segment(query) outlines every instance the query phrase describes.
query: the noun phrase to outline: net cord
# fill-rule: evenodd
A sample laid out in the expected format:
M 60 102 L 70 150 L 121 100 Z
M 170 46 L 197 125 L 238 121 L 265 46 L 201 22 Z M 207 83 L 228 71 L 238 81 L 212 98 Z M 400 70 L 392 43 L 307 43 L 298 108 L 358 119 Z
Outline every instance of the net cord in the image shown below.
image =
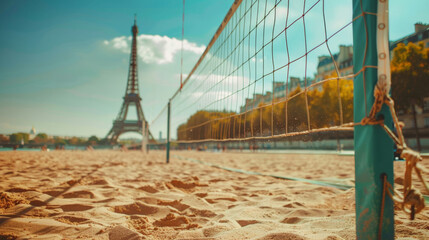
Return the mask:
M 190 78 L 196 70 L 212 47 L 227 24 L 231 18 L 234 14 L 240 4 L 241 4 L 242 0 L 235 0 L 233 4 L 219 27 L 203 53 L 191 71 L 187 76 L 183 83 L 182 87 L 188 82 Z M 170 99 L 173 100 L 177 95 L 180 91 L 180 87 Z

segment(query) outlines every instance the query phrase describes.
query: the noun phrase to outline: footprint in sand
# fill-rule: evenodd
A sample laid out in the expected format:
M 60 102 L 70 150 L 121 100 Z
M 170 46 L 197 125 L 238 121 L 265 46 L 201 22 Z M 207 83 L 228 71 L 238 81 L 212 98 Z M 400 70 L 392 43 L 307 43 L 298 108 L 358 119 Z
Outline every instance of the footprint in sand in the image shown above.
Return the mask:
M 137 189 L 139 189 L 149 193 L 157 193 L 158 191 L 157 189 L 149 185 L 144 185 L 146 186 L 143 186 Z
M 35 190 L 23 188 L 18 187 L 14 187 L 16 188 L 12 188 L 5 191 L 7 192 L 18 193 L 30 191 L 35 191 Z
M 207 197 L 208 193 L 202 192 L 198 193 L 195 193 L 195 195 L 201 198 L 203 198 Z
M 276 196 L 278 197 L 273 197 L 272 200 L 275 201 L 280 201 L 283 202 L 291 200 L 285 196 Z
M 233 226 L 229 225 L 221 225 L 219 226 L 215 226 L 204 228 L 202 229 L 203 233 L 206 238 L 211 237 L 213 237 L 220 233 L 229 231 L 234 228 Z M 216 237 L 215 239 L 217 239 Z
M 139 235 L 139 234 L 129 229 L 122 226 L 117 226 L 110 230 L 109 235 L 109 239 L 112 240 L 138 240 L 142 239 Z
M 227 201 L 234 202 L 238 201 L 234 198 L 225 197 L 222 197 L 218 198 L 207 198 L 205 199 L 208 203 L 213 204 L 218 202 L 219 201 Z
M 201 183 L 200 183 L 197 177 L 193 177 L 192 179 L 188 181 L 174 180 L 170 181 L 170 184 L 175 187 L 178 188 L 183 189 L 190 190 L 196 187 L 207 187 L 208 185 L 209 184 Z
M 83 190 L 81 191 L 76 191 L 63 194 L 63 197 L 66 198 L 80 198 L 93 199 L 95 196 L 92 192 Z
M 263 240 L 284 239 L 302 240 L 308 239 L 293 233 L 272 233 L 260 238 L 257 239 L 259 240 Z
M 291 224 L 296 224 L 302 221 L 302 219 L 298 217 L 288 217 L 284 219 L 280 222 L 284 223 Z
M 122 205 L 113 207 L 113 211 L 117 213 L 120 213 L 130 215 L 136 214 L 147 215 L 153 214 L 159 211 L 159 208 L 147 205 L 143 203 L 139 202 L 134 202 L 136 203 L 126 205 Z
M 191 189 L 196 187 L 198 185 L 194 182 L 185 182 L 178 180 L 173 180 L 169 183 L 172 183 L 170 184 L 177 188 L 187 189 Z
M 92 202 L 94 203 L 107 203 L 115 200 L 115 198 L 107 198 L 105 199 Z
M 217 216 L 217 214 L 212 211 L 204 209 L 189 208 L 189 210 L 192 214 L 197 216 L 204 217 L 212 218 Z
M 260 221 L 254 220 L 236 220 L 237 223 L 242 227 L 244 227 L 248 225 L 260 223 Z
M 304 206 L 304 205 L 298 202 L 292 202 L 294 203 L 290 203 L 283 205 L 283 207 L 288 208 L 293 208 L 300 207 Z
M 89 219 L 85 218 L 78 217 L 72 216 L 62 216 L 54 219 L 57 221 L 62 222 L 68 224 L 74 224 L 72 225 L 82 224 L 87 221 L 89 221 Z
M 30 205 L 35 206 L 42 206 L 46 205 L 46 202 L 39 200 L 32 200 L 30 203 Z
M 65 191 L 59 190 L 48 190 L 50 191 L 45 191 L 42 193 L 49 195 L 53 197 L 57 197 L 63 193 Z
M 183 216 L 176 216 L 172 213 L 169 213 L 166 217 L 159 220 L 156 220 L 153 224 L 154 226 L 163 227 L 177 227 L 183 224 L 189 224 L 189 219 Z
M 94 208 L 91 206 L 79 204 L 69 204 L 67 205 L 63 205 L 59 207 L 64 211 L 84 211 Z
M 223 179 L 210 179 L 209 182 L 211 183 L 215 183 L 223 181 L 226 181 Z
M 92 181 L 87 185 L 108 185 L 109 183 L 104 179 L 97 179 Z
M 231 185 L 232 188 L 237 191 L 242 191 L 248 189 L 245 187 L 238 186 L 234 185 Z
M 82 181 L 80 180 L 73 179 L 68 181 L 64 184 L 66 184 L 71 187 L 76 185 L 77 184 L 78 184 Z
M 191 206 L 181 203 L 181 200 L 168 201 L 158 200 L 157 203 L 157 205 L 170 206 L 178 210 L 179 211 L 183 211 L 189 208 Z

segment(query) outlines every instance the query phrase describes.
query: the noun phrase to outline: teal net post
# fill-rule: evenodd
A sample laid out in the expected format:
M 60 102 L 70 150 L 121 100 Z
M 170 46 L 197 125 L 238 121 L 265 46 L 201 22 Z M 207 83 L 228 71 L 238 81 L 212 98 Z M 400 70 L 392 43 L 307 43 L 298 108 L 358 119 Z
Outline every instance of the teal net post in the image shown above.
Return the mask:
M 169 163 L 170 155 L 170 111 L 171 101 L 170 99 L 168 103 L 167 116 L 167 135 L 166 152 L 166 163 Z
M 393 142 L 380 125 L 365 125 L 363 126 L 355 126 L 354 137 L 355 154 L 356 216 L 356 229 L 357 239 L 394 239 L 394 229 L 393 202 L 386 193 L 385 198 L 383 211 L 381 207 L 383 194 L 383 174 L 387 175 L 387 180 L 393 185 Z M 377 10 L 378 2 L 375 0 L 353 0 L 353 18 L 356 19 L 353 23 L 353 54 L 354 72 L 356 76 L 354 80 L 354 122 L 360 122 L 364 117 L 368 116 L 374 102 L 374 88 L 377 82 L 377 40 Z M 377 115 L 378 119 L 384 118 L 386 126 L 392 126 L 392 119 L 387 106 L 383 105 L 382 109 Z M 383 217 L 380 222 L 380 217 L 383 212 Z

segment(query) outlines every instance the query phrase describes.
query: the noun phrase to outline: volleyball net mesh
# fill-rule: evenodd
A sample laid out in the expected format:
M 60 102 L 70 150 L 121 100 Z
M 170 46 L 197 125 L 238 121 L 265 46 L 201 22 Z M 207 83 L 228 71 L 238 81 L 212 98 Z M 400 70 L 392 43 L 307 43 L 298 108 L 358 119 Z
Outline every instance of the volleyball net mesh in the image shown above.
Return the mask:
M 222 30 L 215 35 L 216 39 L 188 77 L 181 91 L 171 99 L 171 116 L 172 138 L 179 142 L 195 142 L 277 138 L 323 131 L 342 130 L 353 130 L 348 123 L 353 122 L 353 84 L 352 11 L 351 4 L 340 6 L 334 1 L 307 1 L 243 0 L 235 3 L 225 19 Z

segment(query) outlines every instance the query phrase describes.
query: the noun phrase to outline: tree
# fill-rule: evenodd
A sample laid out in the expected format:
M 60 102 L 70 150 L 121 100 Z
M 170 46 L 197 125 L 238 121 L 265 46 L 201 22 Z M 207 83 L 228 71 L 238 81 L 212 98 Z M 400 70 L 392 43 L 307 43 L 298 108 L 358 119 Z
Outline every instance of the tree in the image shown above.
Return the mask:
M 231 137 L 233 134 L 233 122 L 228 118 L 235 114 L 224 110 L 220 112 L 210 111 L 199 111 L 192 115 L 187 121 L 187 122 L 182 124 L 178 127 L 177 132 L 178 140 L 194 140 L 210 138 L 221 139 Z
M 29 134 L 27 133 L 15 133 L 10 135 L 10 143 L 19 144 L 23 141 L 24 143 L 28 143 L 29 138 Z
M 0 143 L 7 143 L 9 140 L 10 139 L 6 136 L 2 134 L 0 134 Z
M 34 139 L 34 142 L 37 143 L 47 143 L 48 141 L 48 135 L 44 133 L 39 133 L 39 135 L 38 133 Z
M 316 88 L 308 93 L 311 123 L 311 128 L 320 128 L 340 125 L 340 105 L 339 96 L 341 100 L 341 107 L 343 123 L 353 122 L 353 81 L 346 79 L 340 79 L 338 80 L 332 80 L 324 82 L 321 86 L 322 88 L 320 91 Z M 331 75 L 326 77 L 325 79 L 333 79 L 337 77 L 336 72 Z
M 75 137 L 73 137 L 69 139 L 69 144 L 72 145 L 80 145 L 84 144 L 84 142 L 81 138 Z
M 35 136 L 41 139 L 48 139 L 48 135 L 45 133 L 40 133 Z
M 59 138 L 55 138 L 55 142 L 53 142 L 57 145 L 66 145 L 67 144 L 66 140 L 63 139 L 58 137 Z
M 177 134 L 178 140 L 186 140 L 186 125 L 188 124 L 184 123 L 180 125 L 179 126 L 177 130 Z
M 9 137 L 9 142 L 12 143 L 18 143 L 18 136 L 15 132 L 13 135 L 12 133 Z
M 99 141 L 99 139 L 94 135 L 90 137 L 89 138 L 87 142 L 88 144 L 92 145 L 96 145 Z
M 288 95 L 287 115 L 287 120 L 288 132 L 299 132 L 308 129 L 308 125 L 306 108 L 305 99 L 305 95 L 299 86 Z
M 429 78 L 429 48 L 424 48 L 423 43 L 416 44 L 410 43 L 407 45 L 400 43 L 393 51 L 393 56 L 391 64 L 392 82 L 392 95 L 395 100 L 395 107 L 399 110 L 403 110 L 405 113 L 411 111 L 413 115 L 418 150 L 421 151 L 420 138 L 417 123 L 416 112 L 415 107 L 423 107 L 423 98 L 429 96 L 429 86 L 428 82 Z

